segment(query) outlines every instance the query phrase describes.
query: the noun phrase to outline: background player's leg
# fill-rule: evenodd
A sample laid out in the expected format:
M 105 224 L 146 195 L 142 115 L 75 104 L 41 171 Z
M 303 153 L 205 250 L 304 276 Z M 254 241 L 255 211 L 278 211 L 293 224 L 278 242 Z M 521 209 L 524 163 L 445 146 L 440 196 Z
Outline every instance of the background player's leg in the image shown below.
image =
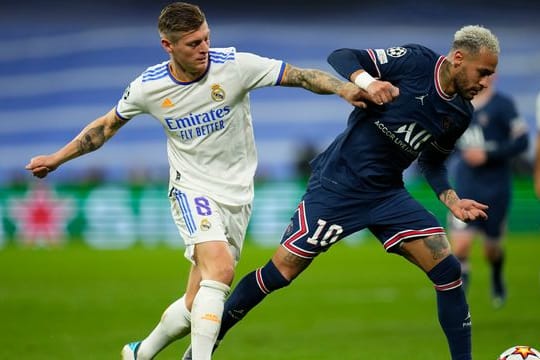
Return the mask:
M 450 247 L 444 235 L 434 235 L 400 244 L 401 254 L 424 270 L 435 285 L 437 300 L 439 322 L 447 338 L 451 354 L 453 360 L 471 360 L 471 323 L 469 309 L 462 286 L 461 275 L 461 267 L 455 256 L 450 253 Z
M 506 297 L 506 291 L 503 278 L 504 252 L 501 242 L 501 238 L 493 238 L 487 237 L 484 243 L 485 256 L 490 266 L 491 272 L 491 282 L 493 305 L 498 308 L 504 304 Z
M 450 238 L 452 247 L 452 251 L 459 261 L 461 265 L 462 278 L 464 291 L 467 292 L 469 288 L 471 267 L 469 261 L 472 246 L 475 233 L 473 230 L 467 228 L 459 229 L 454 227 L 450 233 Z

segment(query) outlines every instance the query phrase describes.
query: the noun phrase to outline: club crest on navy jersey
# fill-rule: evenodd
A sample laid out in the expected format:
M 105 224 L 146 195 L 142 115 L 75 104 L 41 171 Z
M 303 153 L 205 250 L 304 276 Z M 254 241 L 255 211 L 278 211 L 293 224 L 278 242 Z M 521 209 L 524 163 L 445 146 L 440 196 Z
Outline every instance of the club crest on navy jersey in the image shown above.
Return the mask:
M 386 50 L 386 52 L 389 56 L 394 57 L 400 57 L 406 54 L 407 50 L 406 48 L 402 47 L 391 47 Z
M 212 88 L 211 95 L 212 99 L 217 102 L 219 102 L 224 101 L 225 97 L 225 92 L 221 87 L 219 84 L 214 84 L 210 87 Z

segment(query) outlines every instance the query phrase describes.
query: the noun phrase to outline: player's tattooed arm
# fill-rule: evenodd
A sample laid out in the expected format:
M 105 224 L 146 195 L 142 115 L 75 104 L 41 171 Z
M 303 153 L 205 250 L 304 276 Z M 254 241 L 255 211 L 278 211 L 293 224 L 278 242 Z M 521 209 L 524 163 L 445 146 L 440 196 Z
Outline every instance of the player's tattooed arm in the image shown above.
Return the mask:
M 117 117 L 113 109 L 111 112 L 97 119 L 84 128 L 78 136 L 73 140 L 76 145 L 77 152 L 76 150 L 75 156 L 79 156 L 96 150 L 102 146 L 108 139 L 110 139 L 125 122 L 125 121 Z
M 304 69 L 295 67 L 287 63 L 280 85 L 292 87 L 301 87 L 312 92 L 319 94 L 337 94 L 353 105 L 360 107 L 366 107 L 365 100 L 369 99 L 368 94 L 353 83 L 346 81 L 341 81 L 328 73 L 317 69 Z
M 53 171 L 62 164 L 77 157 L 95 150 L 102 146 L 106 141 L 114 135 L 119 128 L 125 124 L 125 121 L 117 117 L 114 109 L 105 115 L 95 120 L 86 126 L 77 137 L 55 153 L 47 155 L 40 155 L 32 158 L 25 168 L 33 173 L 33 175 L 40 178 L 46 177 L 49 173 Z
M 449 209 L 454 206 L 459 201 L 459 197 L 453 189 L 449 189 L 442 192 L 439 197 L 440 199 Z
M 341 86 L 343 86 L 344 82 L 339 80 L 338 79 L 323 71 L 314 69 L 303 69 L 287 64 L 281 81 L 280 86 L 301 87 L 318 94 L 337 94 Z
M 449 189 L 440 193 L 439 197 L 441 201 L 445 204 L 455 217 L 465 222 L 474 220 L 479 219 L 487 219 L 487 212 L 488 206 L 470 199 L 460 199 L 459 197 L 453 189 Z

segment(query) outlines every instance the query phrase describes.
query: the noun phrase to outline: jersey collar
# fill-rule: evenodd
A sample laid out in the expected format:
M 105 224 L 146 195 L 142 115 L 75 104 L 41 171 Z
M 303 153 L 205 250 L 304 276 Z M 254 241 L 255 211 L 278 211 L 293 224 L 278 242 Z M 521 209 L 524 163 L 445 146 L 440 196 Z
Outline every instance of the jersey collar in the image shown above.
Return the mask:
M 441 85 L 440 76 L 441 76 L 440 72 L 441 72 L 442 65 L 446 59 L 446 57 L 444 56 L 440 56 L 435 66 L 434 71 L 434 81 L 436 90 L 439 96 L 444 100 L 449 101 L 455 98 L 456 94 L 450 96 L 445 93 Z

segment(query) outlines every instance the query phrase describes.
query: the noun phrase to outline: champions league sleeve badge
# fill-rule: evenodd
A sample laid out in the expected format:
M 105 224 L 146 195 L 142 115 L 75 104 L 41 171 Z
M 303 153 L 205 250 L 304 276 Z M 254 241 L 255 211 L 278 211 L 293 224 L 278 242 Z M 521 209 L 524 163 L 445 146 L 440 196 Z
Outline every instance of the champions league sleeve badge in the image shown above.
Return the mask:
M 386 49 L 387 56 L 396 57 L 394 58 L 400 57 L 406 54 L 407 50 L 406 48 L 402 47 L 393 47 Z
M 126 100 L 127 100 L 130 94 L 130 88 L 131 84 L 129 85 L 128 85 L 124 91 L 123 95 L 123 99 Z

